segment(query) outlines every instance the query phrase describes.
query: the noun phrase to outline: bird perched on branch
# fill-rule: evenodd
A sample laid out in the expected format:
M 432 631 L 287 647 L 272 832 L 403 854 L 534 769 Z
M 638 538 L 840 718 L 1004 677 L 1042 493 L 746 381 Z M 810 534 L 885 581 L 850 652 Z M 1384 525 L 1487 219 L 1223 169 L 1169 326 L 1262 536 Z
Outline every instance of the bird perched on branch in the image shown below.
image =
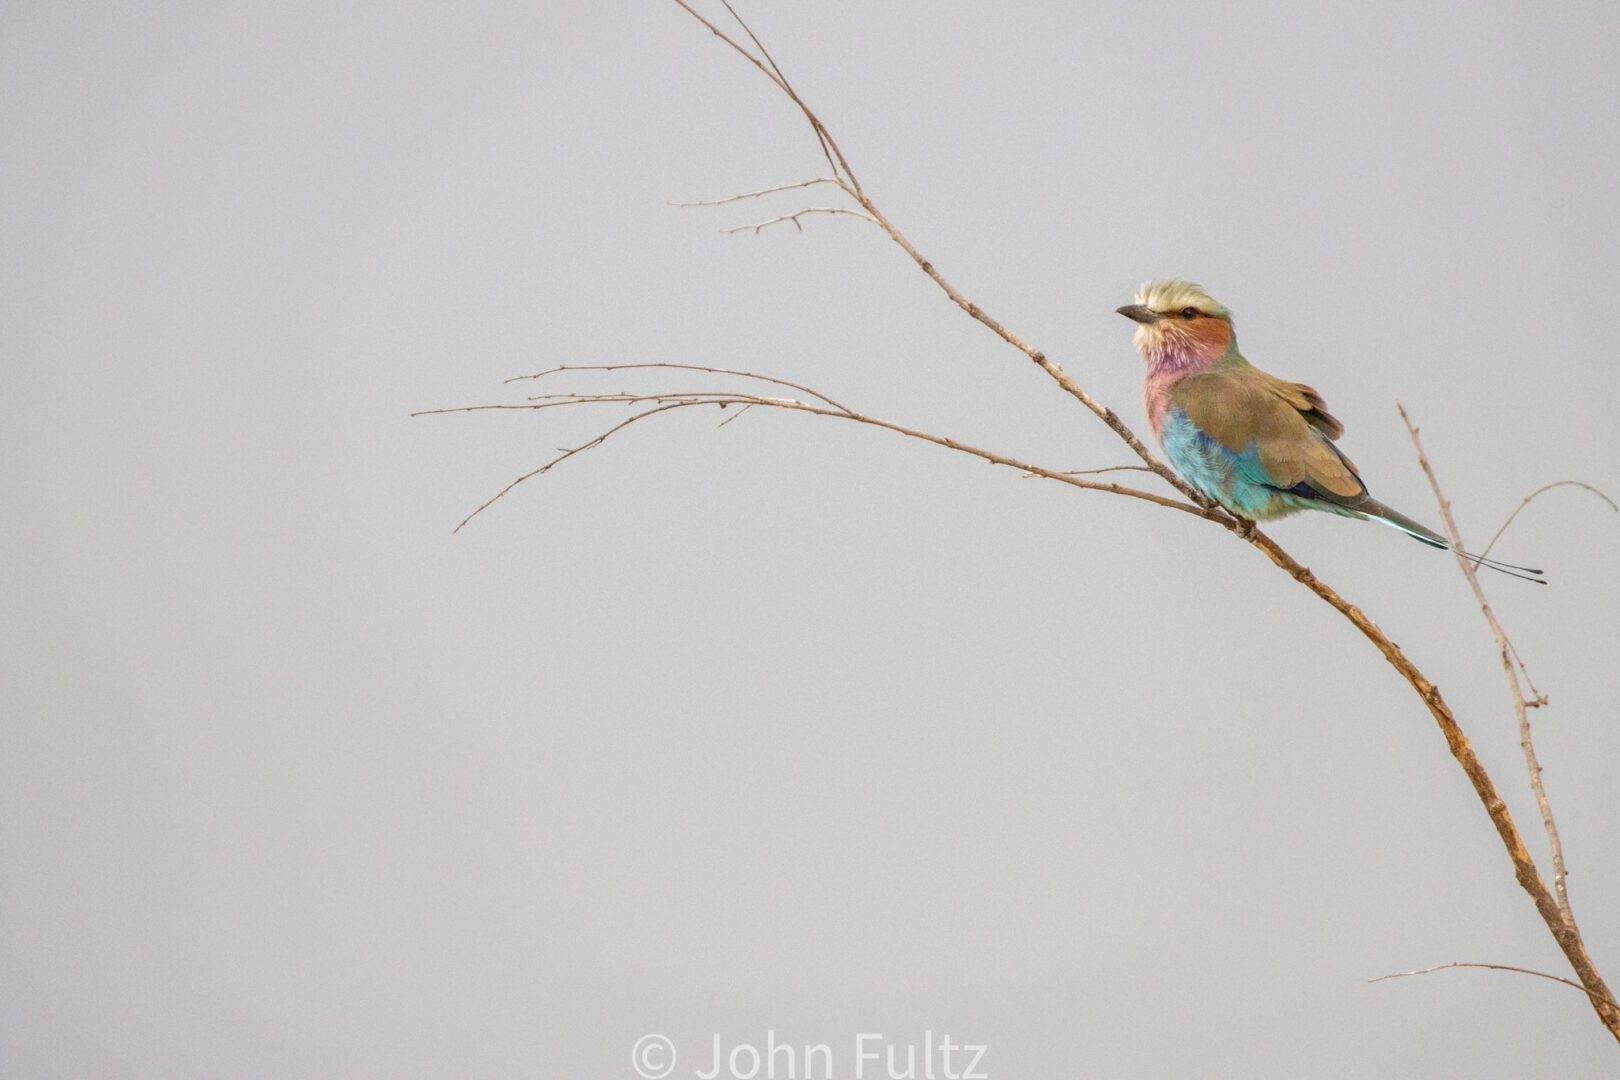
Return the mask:
M 1449 540 L 1372 497 L 1352 461 L 1334 444 L 1344 431 L 1315 389 L 1270 375 L 1249 363 L 1238 350 L 1230 312 L 1196 283 L 1163 279 L 1142 285 L 1132 303 L 1116 310 L 1138 324 L 1133 340 L 1148 365 L 1144 391 L 1148 419 L 1173 468 L 1187 483 L 1244 521 L 1266 521 L 1307 509 L 1381 522 L 1433 547 L 1451 551 Z M 1508 574 L 1536 579 L 1540 572 L 1462 554 Z

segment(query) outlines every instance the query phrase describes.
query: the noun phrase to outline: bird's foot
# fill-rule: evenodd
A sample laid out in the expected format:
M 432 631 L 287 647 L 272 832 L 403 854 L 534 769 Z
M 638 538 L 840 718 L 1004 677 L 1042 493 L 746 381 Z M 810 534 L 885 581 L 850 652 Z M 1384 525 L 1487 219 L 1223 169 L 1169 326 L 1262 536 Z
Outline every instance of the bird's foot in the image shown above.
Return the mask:
M 1233 531 L 1237 536 L 1246 541 L 1252 541 L 1256 534 L 1257 529 L 1256 524 L 1253 520 L 1241 517 L 1236 517 L 1237 524 Z

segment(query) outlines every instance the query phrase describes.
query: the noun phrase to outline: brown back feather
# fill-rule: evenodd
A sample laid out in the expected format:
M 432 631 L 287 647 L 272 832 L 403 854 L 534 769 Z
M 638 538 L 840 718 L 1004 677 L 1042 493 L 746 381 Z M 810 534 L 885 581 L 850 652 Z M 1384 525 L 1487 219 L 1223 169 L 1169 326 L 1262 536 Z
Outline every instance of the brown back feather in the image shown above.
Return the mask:
M 1342 425 L 1327 411 L 1319 394 L 1310 387 L 1282 380 L 1251 366 L 1223 367 L 1185 377 L 1177 384 L 1171 398 L 1200 430 L 1236 454 L 1255 443 L 1260 461 L 1275 486 L 1286 489 L 1305 481 L 1329 499 L 1355 500 L 1366 492 L 1353 467 L 1328 441 L 1343 433 Z

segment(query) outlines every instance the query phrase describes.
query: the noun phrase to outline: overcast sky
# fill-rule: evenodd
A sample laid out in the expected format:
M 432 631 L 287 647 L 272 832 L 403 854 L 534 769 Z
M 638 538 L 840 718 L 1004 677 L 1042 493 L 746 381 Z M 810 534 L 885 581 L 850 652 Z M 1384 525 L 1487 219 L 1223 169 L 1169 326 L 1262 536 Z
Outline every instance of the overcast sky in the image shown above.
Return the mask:
M 621 415 L 562 411 L 409 418 L 411 410 L 517 398 L 501 379 L 563 363 L 666 360 L 762 370 L 808 384 L 865 411 L 1067 470 L 1129 461 L 1109 431 L 947 299 L 873 227 L 843 216 L 736 237 L 719 230 L 806 204 L 666 207 L 824 173 L 805 124 L 762 77 L 668 2 L 4 4 L 0 15 L 0 841 L 0 1075 L 19 1078 L 632 1077 L 631 1047 L 652 1032 L 677 1046 L 676 1080 L 708 1071 L 711 1042 L 825 1044 L 850 1080 L 857 1034 L 985 1045 L 988 1077 L 1512 1077 L 1611 1073 L 1617 1050 L 1578 992 L 1534 977 L 1466 970 L 1369 985 L 1372 976 L 1458 960 L 1569 972 L 1421 703 L 1347 622 L 1222 531 L 1146 504 L 1058 487 L 879 431 L 783 413 L 664 416 L 526 485 L 453 537 L 452 526 L 505 482 Z M 1393 401 L 1419 422 L 1468 538 L 1482 541 L 1534 487 L 1569 476 L 1620 491 L 1614 453 L 1620 233 L 1620 15 L 1612 4 L 982 4 L 747 1 L 756 29 L 837 135 L 869 192 L 949 278 L 1145 432 L 1131 325 L 1113 313 L 1148 276 L 1189 276 L 1230 307 L 1250 360 L 1322 391 L 1375 495 L 1438 524 Z M 1551 587 L 1485 582 L 1551 707 L 1533 714 L 1581 925 L 1612 985 L 1620 985 L 1620 518 L 1584 492 L 1556 490 L 1524 513 L 1498 554 L 1548 569 Z M 1539 858 L 1545 848 L 1492 642 L 1454 564 L 1387 529 L 1320 515 L 1274 526 L 1291 552 L 1374 617 L 1445 690 Z M 620 375 L 557 387 L 718 386 Z

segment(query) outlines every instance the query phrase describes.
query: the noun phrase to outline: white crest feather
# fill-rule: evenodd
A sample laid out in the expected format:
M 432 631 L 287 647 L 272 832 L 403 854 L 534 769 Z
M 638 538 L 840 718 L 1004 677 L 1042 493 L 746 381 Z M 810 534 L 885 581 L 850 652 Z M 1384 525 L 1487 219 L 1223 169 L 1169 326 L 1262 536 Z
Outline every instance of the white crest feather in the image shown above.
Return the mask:
M 1229 315 L 1228 309 L 1213 299 L 1201 285 L 1188 281 L 1176 279 L 1163 279 L 1146 282 L 1136 292 L 1135 302 L 1162 313 L 1175 312 L 1191 306 L 1207 314 L 1223 316 Z

